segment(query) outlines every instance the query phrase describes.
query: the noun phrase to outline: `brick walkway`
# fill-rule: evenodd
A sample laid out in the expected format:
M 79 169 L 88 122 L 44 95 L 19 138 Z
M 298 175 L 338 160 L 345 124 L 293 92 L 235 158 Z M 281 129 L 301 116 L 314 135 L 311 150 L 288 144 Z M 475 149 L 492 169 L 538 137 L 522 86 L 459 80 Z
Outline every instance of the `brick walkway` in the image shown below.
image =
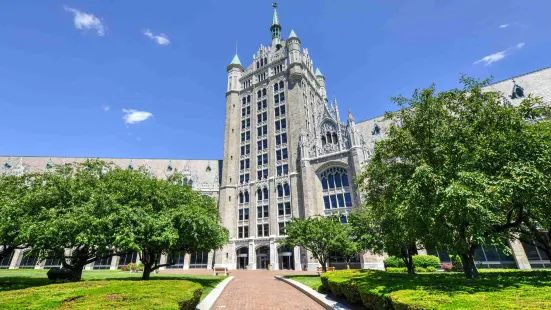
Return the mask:
M 233 270 L 230 275 L 235 277 L 226 287 L 221 295 L 211 310 L 226 309 L 230 310 L 265 309 L 297 309 L 312 310 L 323 309 L 321 306 L 304 294 L 288 284 L 274 278 L 275 275 L 288 274 L 311 274 L 313 273 L 301 272 L 269 271 L 264 270 Z

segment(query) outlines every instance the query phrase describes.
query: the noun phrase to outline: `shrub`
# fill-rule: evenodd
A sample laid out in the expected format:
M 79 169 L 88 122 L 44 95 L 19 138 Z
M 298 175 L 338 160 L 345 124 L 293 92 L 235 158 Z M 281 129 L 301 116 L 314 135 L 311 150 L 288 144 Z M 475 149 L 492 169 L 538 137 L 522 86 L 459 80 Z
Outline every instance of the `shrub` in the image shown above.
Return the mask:
M 407 268 L 405 267 L 387 267 L 386 270 L 387 272 L 394 273 L 407 273 Z
M 128 270 L 131 271 L 136 271 L 136 265 L 135 263 L 131 263 L 127 265 Z
M 427 272 L 436 272 L 437 270 L 437 268 L 433 266 L 428 266 L 426 269 Z
M 414 266 L 426 268 L 430 266 L 435 268 L 440 267 L 440 260 L 437 256 L 429 255 L 415 255 L 412 257 L 413 259 Z
M 129 270 L 128 266 L 122 266 L 121 269 L 121 271 L 125 272 Z
M 398 268 L 402 267 L 406 267 L 406 266 L 403 260 L 399 258 L 392 256 L 390 256 L 384 260 L 384 263 L 385 267 L 394 267 Z
M 427 272 L 427 269 L 423 267 L 415 267 L 415 271 L 418 272 Z
M 185 299 L 179 302 L 179 310 L 195 310 L 197 305 L 199 304 L 201 296 L 203 292 L 203 288 L 200 289 L 195 291 L 194 290 L 192 298 L 188 299 Z
M 143 271 L 144 269 L 144 264 L 142 263 L 140 263 L 136 266 L 136 270 L 139 271 Z
M 453 265 L 450 263 L 443 263 L 442 265 L 441 263 L 441 268 L 444 269 L 445 272 L 451 272 L 453 268 Z
M 450 271 L 459 272 L 463 272 L 463 268 L 461 260 L 459 256 L 457 255 L 450 255 L 450 257 L 452 264 L 452 270 Z

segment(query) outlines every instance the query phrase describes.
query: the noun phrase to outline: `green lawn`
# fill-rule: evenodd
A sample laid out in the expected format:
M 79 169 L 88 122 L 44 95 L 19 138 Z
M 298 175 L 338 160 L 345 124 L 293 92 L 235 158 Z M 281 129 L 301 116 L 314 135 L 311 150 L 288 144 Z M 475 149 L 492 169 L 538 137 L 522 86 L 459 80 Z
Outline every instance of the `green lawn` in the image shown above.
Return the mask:
M 299 282 L 308 286 L 316 291 L 320 291 L 322 284 L 320 277 L 321 276 L 315 275 L 287 275 L 284 277 L 298 282 Z
M 476 280 L 467 280 L 462 273 L 427 273 L 412 275 L 379 271 L 359 271 L 341 271 L 323 274 L 321 278 L 324 287 L 329 288 L 334 295 L 343 297 L 350 301 L 363 304 L 366 308 L 375 309 L 384 308 L 407 309 L 551 309 L 551 272 L 538 270 L 531 271 L 509 270 L 501 270 L 481 271 L 480 278 Z
M 18 270 L 0 270 L 0 309 L 58 309 L 66 308 L 101 309 L 122 308 L 135 309 L 140 308 L 177 309 L 179 301 L 192 298 L 194 291 L 201 295 L 201 300 L 221 281 L 226 278 L 204 275 L 164 274 L 152 274 L 150 281 L 140 281 L 141 273 L 133 273 L 118 271 L 83 271 L 83 281 L 76 283 L 51 284 L 46 275 L 47 270 L 20 269 Z

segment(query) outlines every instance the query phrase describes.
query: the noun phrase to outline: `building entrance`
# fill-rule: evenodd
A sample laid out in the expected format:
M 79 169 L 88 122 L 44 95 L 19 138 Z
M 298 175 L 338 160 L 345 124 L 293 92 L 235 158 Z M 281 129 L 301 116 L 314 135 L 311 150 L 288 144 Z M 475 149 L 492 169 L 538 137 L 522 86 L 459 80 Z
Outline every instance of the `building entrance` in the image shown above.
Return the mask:
M 282 270 L 294 270 L 294 254 L 292 249 L 282 247 L 278 249 L 279 269 Z
M 268 269 L 268 265 L 270 264 L 270 260 L 269 256 L 270 254 L 270 250 L 268 246 L 261 246 L 263 247 L 259 247 L 256 251 L 256 268 L 259 269 Z
M 236 254 L 237 258 L 237 264 L 236 268 L 239 269 L 247 269 L 248 261 L 248 247 L 243 247 L 239 249 L 238 249 Z

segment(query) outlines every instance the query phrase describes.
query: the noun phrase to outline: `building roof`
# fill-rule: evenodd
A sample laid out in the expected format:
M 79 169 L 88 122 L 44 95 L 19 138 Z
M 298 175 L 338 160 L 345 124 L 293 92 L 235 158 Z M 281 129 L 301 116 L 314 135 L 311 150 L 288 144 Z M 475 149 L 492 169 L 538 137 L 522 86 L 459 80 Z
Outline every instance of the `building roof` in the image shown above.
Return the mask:
M 276 6 L 274 6 L 274 11 L 272 25 L 279 25 L 279 21 L 277 13 Z
M 295 30 L 291 30 L 291 32 L 289 36 L 289 38 L 298 38 L 298 37 L 294 31 Z
M 241 65 L 240 59 L 239 58 L 237 54 L 233 57 L 233 58 L 230 64 L 230 65 L 232 64 Z
M 323 75 L 319 69 L 320 68 L 316 68 L 315 75 L 318 76 L 323 76 Z

